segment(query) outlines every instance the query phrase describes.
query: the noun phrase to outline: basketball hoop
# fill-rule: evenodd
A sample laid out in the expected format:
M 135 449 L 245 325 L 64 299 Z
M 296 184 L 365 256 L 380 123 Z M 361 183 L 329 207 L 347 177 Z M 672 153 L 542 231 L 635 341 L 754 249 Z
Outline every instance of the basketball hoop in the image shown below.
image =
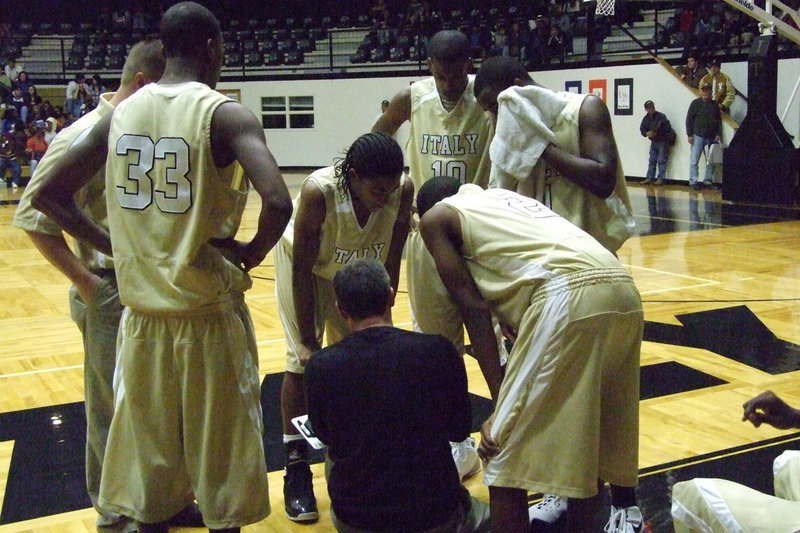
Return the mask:
M 596 11 L 595 11 L 597 15 L 601 15 L 610 16 L 614 15 L 615 0 L 597 0 Z

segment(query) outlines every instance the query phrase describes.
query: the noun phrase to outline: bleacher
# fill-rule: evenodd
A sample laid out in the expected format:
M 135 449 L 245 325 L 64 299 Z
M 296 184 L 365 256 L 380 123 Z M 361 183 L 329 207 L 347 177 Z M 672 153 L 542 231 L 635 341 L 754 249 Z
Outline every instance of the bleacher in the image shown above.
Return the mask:
M 426 53 L 420 27 L 405 26 L 401 31 L 380 27 L 366 15 L 341 14 L 318 17 L 306 16 L 223 21 L 225 47 L 223 77 L 274 76 L 321 73 L 424 70 Z M 130 46 L 149 34 L 143 31 L 98 31 L 90 22 L 51 24 L 19 23 L 14 37 L 0 46 L 0 56 L 16 56 L 34 80 L 69 80 L 75 73 L 97 72 L 108 78 L 118 77 Z M 592 34 L 587 29 L 595 18 L 592 7 L 582 3 L 581 11 L 572 13 L 574 25 L 572 51 L 561 61 L 544 64 L 541 68 L 568 68 L 601 58 L 605 61 L 625 61 L 646 59 L 653 53 L 668 59 L 678 59 L 683 49 L 669 34 L 668 23 L 685 4 L 681 2 L 641 2 L 628 0 L 628 10 L 636 15 L 624 21 L 610 20 L 610 34 L 603 39 L 600 54 L 590 58 Z M 444 9 L 436 13 L 436 22 L 441 29 L 458 29 L 468 34 L 472 27 L 495 29 L 500 24 L 518 21 L 526 25 L 542 15 L 532 3 L 501 7 Z

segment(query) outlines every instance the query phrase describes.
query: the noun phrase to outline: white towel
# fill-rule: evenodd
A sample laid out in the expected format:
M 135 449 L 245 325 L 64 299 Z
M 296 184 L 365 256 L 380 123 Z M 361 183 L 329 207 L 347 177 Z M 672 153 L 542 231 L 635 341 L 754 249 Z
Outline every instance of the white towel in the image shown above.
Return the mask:
M 490 148 L 492 167 L 490 181 L 503 188 L 505 184 L 513 185 L 510 179 L 521 181 L 527 179 L 547 146 L 555 138 L 551 128 L 567 104 L 567 100 L 557 93 L 545 88 L 533 85 L 521 86 L 512 86 L 498 94 L 498 111 L 496 129 Z

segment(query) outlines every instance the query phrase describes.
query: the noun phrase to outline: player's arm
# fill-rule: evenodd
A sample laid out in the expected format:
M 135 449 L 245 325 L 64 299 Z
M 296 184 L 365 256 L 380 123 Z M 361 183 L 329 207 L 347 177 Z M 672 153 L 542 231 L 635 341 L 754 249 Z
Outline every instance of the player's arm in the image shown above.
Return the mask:
M 52 235 L 39 232 L 26 230 L 34 245 L 45 258 L 60 271 L 73 283 L 84 302 L 89 302 L 93 296 L 101 278 L 91 272 L 81 260 L 75 256 L 62 235 Z
M 411 109 L 411 91 L 409 87 L 402 90 L 395 95 L 390 102 L 388 109 L 378 119 L 372 128 L 372 132 L 383 132 L 393 136 L 401 125 L 405 122 L 410 119 Z
M 457 213 L 446 206 L 438 205 L 431 208 L 420 221 L 420 231 L 426 246 L 435 261 L 437 270 L 441 279 L 462 315 L 476 357 L 494 400 L 498 398 L 499 390 L 503 377 L 496 340 L 488 304 L 479 291 L 468 269 L 466 262 L 461 253 L 462 240 L 461 225 Z
M 601 99 L 593 94 L 585 98 L 579 113 L 580 137 L 580 155 L 574 155 L 550 143 L 543 153 L 543 158 L 557 171 L 567 179 L 601 198 L 608 198 L 616 186 L 616 174 L 619 157 L 613 134 L 610 116 L 607 108 Z
M 41 188 L 32 195 L 31 202 L 33 207 L 48 216 L 72 236 L 92 246 L 107 255 L 112 255 L 110 238 L 108 232 L 84 213 L 77 204 L 74 197 L 76 192 L 89 181 L 105 164 L 108 148 L 108 135 L 113 112 L 108 114 L 96 124 L 81 142 L 73 144 L 55 164 L 48 176 L 44 177 Z
M 315 287 L 312 269 L 319 255 L 321 235 L 326 213 L 326 206 L 324 194 L 312 181 L 306 180 L 302 186 L 294 223 L 292 285 L 295 313 L 302 344 L 301 352 L 297 354 L 300 363 L 304 364 L 313 353 L 320 349 L 317 337 L 315 323 Z
M 291 199 L 276 162 L 268 148 L 261 124 L 251 111 L 238 103 L 232 102 L 219 105 L 213 116 L 211 126 L 211 145 L 215 164 L 222 169 L 237 160 L 262 201 L 256 233 L 251 241 L 247 244 L 232 242 L 247 271 L 261 263 L 269 251 L 278 241 L 290 219 L 292 211 Z
M 412 180 L 406 178 L 403 187 L 397 218 L 393 227 L 391 241 L 385 262 L 385 267 L 390 277 L 392 288 L 397 292 L 399 281 L 399 276 L 402 254 L 409 232 L 411 220 L 411 211 L 414 195 L 414 186 Z

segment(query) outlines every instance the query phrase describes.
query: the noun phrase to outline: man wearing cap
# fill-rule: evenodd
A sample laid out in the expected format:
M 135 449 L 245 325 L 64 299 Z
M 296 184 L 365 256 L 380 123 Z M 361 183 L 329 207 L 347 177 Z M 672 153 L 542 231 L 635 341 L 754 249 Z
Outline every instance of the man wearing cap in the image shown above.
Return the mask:
M 675 133 L 668 119 L 663 113 L 656 111 L 653 100 L 647 100 L 644 105 L 646 113 L 640 124 L 640 133 L 651 141 L 647 174 L 644 184 L 651 184 L 662 185 L 665 179 L 667 163 L 670 149 L 675 140 Z M 656 170 L 658 166 L 658 177 L 656 181 Z
M 721 64 L 720 60 L 715 58 L 709 66 L 709 73 L 702 78 L 700 82 L 700 87 L 707 83 L 711 88 L 711 99 L 719 106 L 721 111 L 728 113 L 730 106 L 733 102 L 735 97 L 736 91 L 729 77 L 720 71 Z
M 701 189 L 704 185 L 711 187 L 715 166 L 707 160 L 704 183 L 698 182 L 699 171 L 698 166 L 700 156 L 705 147 L 720 141 L 721 129 L 721 113 L 720 108 L 711 98 L 712 91 L 711 84 L 701 84 L 701 96 L 691 102 L 686 119 L 686 130 L 691 148 L 690 157 L 690 174 L 689 185 L 696 190 Z

